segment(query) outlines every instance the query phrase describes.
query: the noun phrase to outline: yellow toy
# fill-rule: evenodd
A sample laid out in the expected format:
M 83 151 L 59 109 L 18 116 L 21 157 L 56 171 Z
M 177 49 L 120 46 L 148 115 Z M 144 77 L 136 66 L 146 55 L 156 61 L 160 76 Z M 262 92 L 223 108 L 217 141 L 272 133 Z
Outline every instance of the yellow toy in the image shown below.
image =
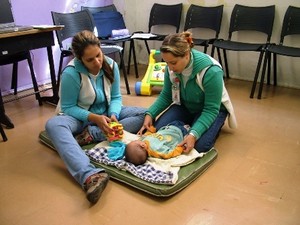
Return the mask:
M 161 53 L 160 52 L 159 50 L 154 50 L 152 49 L 149 56 L 149 64 L 146 73 L 144 77 L 141 81 L 136 82 L 135 87 L 135 91 L 137 95 L 151 95 L 152 91 L 152 86 L 163 86 L 164 80 L 164 75 L 166 63 L 164 62 L 156 62 L 154 56 Z
M 123 134 L 123 128 L 122 124 L 121 124 L 117 122 L 110 122 L 109 125 L 113 130 L 113 132 L 109 134 L 107 134 L 107 140 L 110 142 L 122 140 L 124 132 Z

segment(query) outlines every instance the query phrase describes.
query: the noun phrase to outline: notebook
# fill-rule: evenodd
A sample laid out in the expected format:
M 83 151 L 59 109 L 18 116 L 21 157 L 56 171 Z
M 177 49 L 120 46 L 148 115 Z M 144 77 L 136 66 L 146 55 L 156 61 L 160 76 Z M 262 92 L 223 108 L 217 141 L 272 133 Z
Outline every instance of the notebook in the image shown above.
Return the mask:
M 7 33 L 21 31 L 33 29 L 33 27 L 32 26 L 16 25 L 14 20 L 11 3 L 10 4 L 10 0 L 0 0 L 0 33 Z

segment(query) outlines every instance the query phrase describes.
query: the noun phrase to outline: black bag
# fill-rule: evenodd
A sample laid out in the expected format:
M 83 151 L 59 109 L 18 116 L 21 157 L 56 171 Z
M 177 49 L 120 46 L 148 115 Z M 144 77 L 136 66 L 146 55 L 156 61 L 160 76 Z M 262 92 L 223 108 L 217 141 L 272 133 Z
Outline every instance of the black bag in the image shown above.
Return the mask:
M 94 13 L 92 14 L 94 19 L 95 25 L 98 31 L 98 37 L 102 39 L 106 39 L 112 36 L 112 30 L 125 29 L 127 29 L 126 28 L 123 17 L 121 13 L 117 11 L 102 11 L 100 12 Z

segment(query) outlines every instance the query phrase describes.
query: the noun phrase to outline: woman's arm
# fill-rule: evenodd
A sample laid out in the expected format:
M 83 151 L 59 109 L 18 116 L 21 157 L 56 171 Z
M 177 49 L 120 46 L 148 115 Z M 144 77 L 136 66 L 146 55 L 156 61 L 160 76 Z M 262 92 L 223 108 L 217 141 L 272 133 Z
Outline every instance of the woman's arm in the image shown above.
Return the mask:
M 164 83 L 163 88 L 161 92 L 155 102 L 151 105 L 147 111 L 147 115 L 148 114 L 154 119 L 169 106 L 171 105 L 172 101 L 172 83 L 171 83 L 168 70 L 166 65 L 164 77 Z
M 197 140 L 209 127 L 210 127 L 216 118 L 219 112 L 221 104 L 223 88 L 223 73 L 222 69 L 217 66 L 214 66 L 207 70 L 202 82 L 205 96 L 203 109 L 201 114 L 192 126 L 191 131 Z
M 77 119 L 83 121 L 87 121 L 88 117 L 89 111 L 78 106 L 78 101 L 80 90 L 80 74 L 72 67 L 67 67 L 63 72 L 61 77 L 60 96 L 61 109 L 63 113 L 72 116 Z
M 114 116 L 118 119 L 121 110 L 122 104 L 122 97 L 120 87 L 120 73 L 119 68 L 116 62 L 113 61 L 114 65 L 113 68 L 114 78 L 114 82 L 112 83 L 111 94 L 111 101 L 108 110 L 108 116 L 116 115 Z

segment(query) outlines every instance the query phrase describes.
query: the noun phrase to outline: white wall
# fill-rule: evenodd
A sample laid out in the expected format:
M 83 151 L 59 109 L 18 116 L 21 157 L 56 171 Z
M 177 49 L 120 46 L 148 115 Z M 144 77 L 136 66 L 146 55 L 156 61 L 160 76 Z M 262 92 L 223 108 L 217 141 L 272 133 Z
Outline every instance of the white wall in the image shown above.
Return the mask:
M 280 35 L 282 22 L 285 11 L 289 5 L 300 7 L 300 0 L 266 0 L 262 1 L 254 0 L 241 0 L 237 1 L 231 0 L 187 0 L 183 1 L 175 0 L 160 0 L 159 3 L 164 4 L 172 4 L 183 3 L 184 6 L 181 23 L 181 31 L 183 31 L 186 13 L 189 6 L 191 4 L 206 6 L 214 6 L 222 4 L 224 5 L 223 17 L 220 35 L 220 38 L 227 38 L 229 22 L 232 9 L 235 4 L 239 4 L 253 6 L 264 6 L 276 4 L 276 11 L 271 42 L 278 43 Z M 149 1 L 131 0 L 119 0 L 114 2 L 119 11 L 123 13 L 127 27 L 131 32 L 139 30 L 146 31 L 148 30 L 148 20 L 152 4 L 159 1 L 147 0 Z M 258 53 L 246 52 L 237 52 L 229 51 L 228 55 L 230 75 L 233 78 L 252 81 L 255 71 L 258 58 Z M 278 56 L 278 71 L 277 75 L 278 79 L 278 85 L 287 87 L 300 88 L 300 76 L 297 74 L 300 73 L 300 58 L 295 58 Z M 137 58 L 140 64 L 148 64 L 148 56 L 146 52 L 145 46 L 142 41 L 136 41 Z M 287 44 L 296 45 L 300 47 L 300 35 L 297 38 L 287 39 Z M 160 42 L 150 42 L 150 48 L 159 49 L 160 46 Z M 254 39 L 262 38 L 258 35 L 254 36 L 248 36 L 248 39 Z M 193 31 L 195 38 L 197 33 Z

